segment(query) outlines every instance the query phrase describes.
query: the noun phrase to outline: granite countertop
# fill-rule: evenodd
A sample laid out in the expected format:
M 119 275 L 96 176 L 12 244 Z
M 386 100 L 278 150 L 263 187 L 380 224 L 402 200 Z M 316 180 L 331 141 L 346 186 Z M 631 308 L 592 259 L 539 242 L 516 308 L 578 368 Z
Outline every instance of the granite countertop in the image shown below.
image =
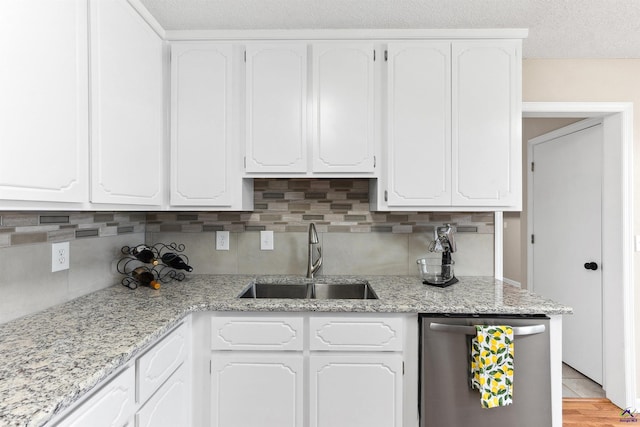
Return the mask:
M 411 313 L 493 314 L 569 314 L 572 309 L 487 277 L 460 277 L 460 282 L 447 288 L 439 288 L 423 285 L 418 277 L 406 276 L 378 276 L 366 277 L 378 296 L 379 300 L 330 300 L 238 299 L 238 294 L 257 276 L 241 275 L 193 275 L 183 281 L 164 284 L 161 289 L 139 288 L 133 291 L 120 285 L 115 285 L 32 315 L 0 325 L 0 425 L 29 426 L 43 425 L 120 367 L 141 353 L 146 347 L 172 328 L 189 313 L 200 311 L 225 311 Z M 270 276 L 260 277 L 262 281 L 284 282 L 306 280 L 302 277 L 287 277 Z M 349 281 L 359 279 L 348 276 L 320 277 L 317 281 Z

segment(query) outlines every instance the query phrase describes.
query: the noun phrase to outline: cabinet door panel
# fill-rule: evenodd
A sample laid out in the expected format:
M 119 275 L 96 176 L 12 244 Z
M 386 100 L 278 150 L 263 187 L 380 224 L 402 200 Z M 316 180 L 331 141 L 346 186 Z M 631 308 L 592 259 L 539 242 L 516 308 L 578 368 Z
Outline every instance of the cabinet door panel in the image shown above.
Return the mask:
M 453 106 L 452 153 L 452 200 L 454 206 L 521 206 L 521 94 L 520 41 L 468 41 L 453 43 L 452 50 L 452 92 Z
M 277 45 L 258 45 L 248 46 L 246 52 L 246 172 L 307 172 L 307 48 L 306 44 L 279 44 Z
M 403 319 L 395 317 L 377 317 L 353 316 L 311 317 L 309 323 L 310 334 L 309 339 L 310 350 L 355 351 L 401 351 L 403 343 Z
M 310 427 L 402 427 L 402 357 L 397 354 L 347 356 L 333 353 L 322 355 L 312 354 L 310 358 Z
M 188 350 L 187 346 L 189 341 L 188 336 L 190 332 L 187 326 L 183 324 L 170 334 L 164 338 L 146 353 L 137 360 L 138 385 L 139 389 L 138 394 L 138 398 L 140 402 L 146 401 L 165 380 L 186 360 Z
M 238 354 L 233 352 L 212 354 L 211 399 L 212 427 L 301 427 L 303 423 L 303 357 L 301 353 L 292 354 L 270 353 Z
M 374 172 L 374 58 L 374 45 L 370 43 L 340 43 L 319 43 L 313 45 L 313 120 L 314 124 L 313 139 L 313 172 Z
M 161 182 L 163 166 L 163 80 L 162 75 L 163 41 L 125 0 L 92 0 L 90 4 L 91 30 L 92 160 L 92 184 L 91 201 L 98 203 L 112 203 L 158 205 L 162 202 Z
M 447 205 L 451 203 L 450 180 L 451 151 L 450 42 L 423 42 L 421 43 L 393 43 L 388 45 L 387 106 L 387 128 L 388 206 L 414 206 Z
M 135 371 L 133 367 L 130 367 L 105 385 L 66 418 L 57 425 L 59 427 L 82 427 L 86 426 L 105 427 L 117 427 L 126 425 L 135 407 Z
M 0 6 L 0 62 L 0 153 L 0 199 L 69 202 L 86 202 L 88 198 L 88 88 L 87 1 L 65 0 L 53 2 L 46 0 L 23 1 L 19 0 L 3 0 Z
M 190 398 L 190 385 L 188 377 L 188 371 L 185 365 L 182 365 L 153 396 L 142 408 L 136 415 L 137 420 L 136 427 L 165 427 L 190 426 L 191 399 Z
M 231 204 L 231 184 L 229 169 L 237 165 L 231 155 L 233 151 L 232 113 L 233 69 L 233 53 L 231 45 L 173 44 L 172 49 L 172 88 L 171 183 L 171 204 L 177 206 L 227 206 Z
M 211 348 L 218 350 L 279 350 L 283 351 L 302 350 L 303 346 L 303 318 L 299 316 L 277 318 L 266 316 L 216 316 L 211 318 Z

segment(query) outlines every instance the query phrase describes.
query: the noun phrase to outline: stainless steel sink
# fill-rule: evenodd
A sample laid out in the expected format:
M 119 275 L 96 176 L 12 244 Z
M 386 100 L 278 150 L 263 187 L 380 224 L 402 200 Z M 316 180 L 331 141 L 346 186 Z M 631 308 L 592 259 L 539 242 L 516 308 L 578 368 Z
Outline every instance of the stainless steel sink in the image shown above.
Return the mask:
M 308 284 L 290 284 L 268 283 L 252 283 L 238 296 L 241 298 L 283 298 L 304 299 L 310 297 L 310 289 Z
M 378 299 L 377 295 L 367 282 L 349 283 L 296 283 L 292 284 L 276 283 L 264 283 L 259 282 L 251 283 L 239 296 L 239 298 L 249 298 L 312 299 Z
M 312 298 L 319 299 L 379 299 L 368 283 L 353 283 L 343 284 L 321 283 L 315 283 L 313 286 Z

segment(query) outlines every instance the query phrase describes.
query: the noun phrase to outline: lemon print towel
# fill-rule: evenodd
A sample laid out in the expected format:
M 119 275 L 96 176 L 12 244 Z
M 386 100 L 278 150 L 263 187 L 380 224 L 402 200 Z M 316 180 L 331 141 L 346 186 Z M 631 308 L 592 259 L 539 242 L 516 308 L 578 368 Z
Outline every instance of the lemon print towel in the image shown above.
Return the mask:
M 476 325 L 476 334 L 471 341 L 471 388 L 479 390 L 481 405 L 485 408 L 492 408 L 512 404 L 514 346 L 513 341 L 513 331 L 511 327 L 503 325 L 499 326 Z

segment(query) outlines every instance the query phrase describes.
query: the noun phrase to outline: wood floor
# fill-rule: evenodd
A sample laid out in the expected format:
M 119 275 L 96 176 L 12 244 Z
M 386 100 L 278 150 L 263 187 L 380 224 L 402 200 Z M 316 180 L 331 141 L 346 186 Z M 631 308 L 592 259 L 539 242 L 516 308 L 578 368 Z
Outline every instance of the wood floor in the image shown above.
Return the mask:
M 608 399 L 602 398 L 565 398 L 563 401 L 563 427 L 619 427 L 623 425 L 639 425 L 635 423 L 624 422 L 625 418 L 632 418 L 628 416 L 622 418 L 621 414 L 622 410 L 611 403 Z

